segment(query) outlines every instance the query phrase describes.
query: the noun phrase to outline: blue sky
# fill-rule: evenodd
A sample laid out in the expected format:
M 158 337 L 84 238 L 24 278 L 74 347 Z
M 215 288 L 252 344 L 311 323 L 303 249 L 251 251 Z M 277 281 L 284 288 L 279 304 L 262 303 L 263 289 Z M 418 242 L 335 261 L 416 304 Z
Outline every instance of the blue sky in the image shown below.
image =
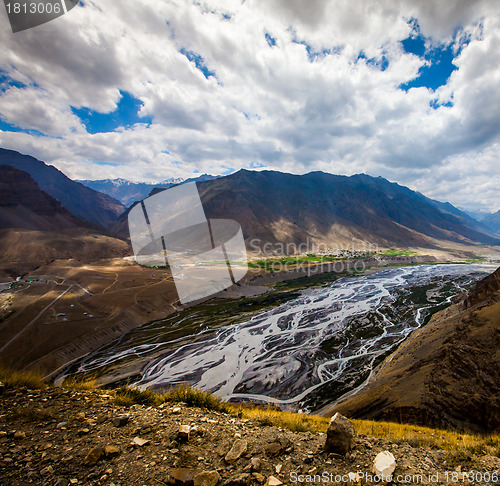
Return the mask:
M 150 115 L 140 116 L 140 110 L 143 105 L 140 99 L 134 97 L 131 93 L 120 91 L 120 97 L 115 110 L 109 113 L 103 113 L 84 107 L 78 108 L 72 107 L 72 112 L 78 117 L 85 127 L 87 132 L 91 134 L 111 132 L 119 128 L 129 129 L 138 123 L 152 124 L 152 118 Z
M 9 29 L 6 16 L 0 12 L 0 146 L 31 154 L 56 166 L 73 178 L 92 179 L 123 177 L 133 180 L 157 181 L 202 173 L 225 174 L 240 168 L 269 169 L 300 173 L 316 170 L 349 175 L 362 172 L 396 181 L 438 199 L 469 208 L 500 210 L 498 159 L 500 155 L 500 95 L 497 81 L 500 75 L 500 3 L 483 0 L 435 2 L 402 0 L 345 2 L 338 0 L 295 2 L 284 0 L 208 0 L 204 1 L 86 0 L 66 15 L 37 28 L 14 34 Z
M 401 85 L 401 88 L 407 90 L 413 88 L 424 87 L 430 90 L 435 90 L 442 86 L 446 85 L 451 74 L 458 68 L 453 62 L 456 56 L 454 49 L 452 44 L 435 46 L 430 47 L 426 46 L 425 38 L 421 35 L 410 37 L 401 42 L 406 53 L 414 54 L 427 61 L 428 65 L 423 66 L 419 69 L 418 76 L 408 82 Z

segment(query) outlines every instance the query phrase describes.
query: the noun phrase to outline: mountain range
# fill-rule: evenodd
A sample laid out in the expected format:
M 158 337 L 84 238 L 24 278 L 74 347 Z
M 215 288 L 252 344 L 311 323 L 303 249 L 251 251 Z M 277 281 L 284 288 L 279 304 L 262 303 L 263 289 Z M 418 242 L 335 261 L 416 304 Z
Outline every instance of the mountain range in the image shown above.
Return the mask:
M 489 229 L 497 234 L 500 234 L 500 211 L 497 212 L 488 216 L 481 221 L 481 223 Z
M 233 219 L 241 224 L 248 251 L 267 243 L 300 244 L 308 241 L 314 245 L 325 244 L 345 246 L 354 242 L 369 242 L 384 246 L 416 246 L 434 248 L 443 247 L 445 240 L 459 243 L 496 245 L 500 244 L 500 237 L 484 225 L 448 203 L 435 201 L 405 187 L 382 178 L 361 174 L 349 177 L 317 172 L 301 175 L 295 175 L 273 171 L 249 171 L 243 169 L 233 174 L 197 184 L 207 218 Z M 126 211 L 112 228 L 115 233 L 125 238 L 129 236 Z M 165 189 L 155 187 L 149 195 L 155 195 Z
M 158 183 L 136 182 L 132 182 L 121 178 L 115 179 L 91 180 L 78 180 L 76 181 L 94 190 L 108 195 L 120 201 L 123 205 L 127 207 L 134 203 L 147 197 L 154 188 L 161 188 L 166 189 L 180 183 L 194 182 L 198 182 L 215 179 L 218 176 L 204 174 L 198 177 L 185 180 L 181 178 L 171 178 Z
M 273 171 L 249 171 L 243 169 L 225 177 L 203 176 L 181 182 L 196 182 L 208 218 L 220 218 L 233 219 L 241 224 L 248 249 L 267 243 L 300 244 L 305 243 L 346 245 L 355 242 L 368 242 L 386 246 L 441 248 L 449 242 L 472 244 L 500 245 L 500 236 L 496 233 L 495 218 L 500 218 L 500 212 L 488 218 L 488 226 L 474 219 L 450 204 L 432 200 L 419 193 L 385 179 L 361 174 L 348 177 L 319 172 L 313 172 L 303 175 L 295 175 Z M 59 202 L 61 207 L 56 210 L 58 223 L 45 222 L 47 229 L 59 227 L 64 219 L 67 223 L 66 227 L 74 227 L 76 219 L 101 227 L 122 238 L 128 238 L 127 212 L 122 204 L 114 198 L 70 179 L 57 169 L 34 158 L 10 150 L 0 149 L 0 162 L 23 171 L 31 177 L 32 183 L 21 172 L 11 172 L 9 178 L 19 178 L 19 184 L 37 184 L 38 189 Z M 122 180 L 91 181 L 110 188 L 124 188 L 141 197 L 154 194 L 165 189 L 152 184 L 141 185 Z M 18 188 L 18 192 L 10 198 L 28 210 L 31 190 Z M 34 224 L 33 210 L 23 223 L 17 220 L 17 227 L 26 228 L 31 224 L 33 228 L 42 229 L 40 222 Z M 3 227 L 15 227 L 11 208 L 9 223 L 4 208 Z M 73 214 L 75 221 L 68 215 L 61 217 L 63 208 Z
M 295 175 L 271 171 L 255 171 L 241 170 L 237 173 L 215 180 L 198 183 L 199 191 L 208 217 L 234 219 L 242 225 L 246 242 L 259 238 L 263 242 L 300 243 L 309 240 L 319 242 L 345 242 L 355 240 L 369 241 L 387 245 L 400 245 L 439 246 L 438 240 L 465 243 L 500 244 L 500 238 L 487 228 L 450 204 L 434 201 L 417 192 L 382 178 L 362 174 L 349 177 L 317 172 L 301 175 Z
M 457 208 L 468 215 L 474 219 L 478 221 L 481 221 L 492 214 L 490 211 L 483 210 L 479 209 L 474 210 L 463 208 L 459 206 L 457 206 Z

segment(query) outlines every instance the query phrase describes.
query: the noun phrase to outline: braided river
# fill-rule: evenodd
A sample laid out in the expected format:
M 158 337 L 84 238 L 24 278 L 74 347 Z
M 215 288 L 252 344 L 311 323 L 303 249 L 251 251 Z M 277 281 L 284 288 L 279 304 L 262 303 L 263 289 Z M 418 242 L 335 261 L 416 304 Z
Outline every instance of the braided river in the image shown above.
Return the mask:
M 468 289 L 472 284 L 495 270 L 496 265 L 482 264 L 442 264 L 387 268 L 368 275 L 339 278 L 325 286 L 295 291 L 281 301 L 255 311 L 242 303 L 200 305 L 138 328 L 71 365 L 64 375 L 91 376 L 105 376 L 108 383 L 119 383 L 127 369 L 128 382 L 142 388 L 163 389 L 186 382 L 232 401 L 251 401 L 274 404 L 283 409 L 315 411 L 363 385 L 372 375 L 376 367 L 416 329 L 426 324 L 433 313 L 449 306 L 457 295 Z

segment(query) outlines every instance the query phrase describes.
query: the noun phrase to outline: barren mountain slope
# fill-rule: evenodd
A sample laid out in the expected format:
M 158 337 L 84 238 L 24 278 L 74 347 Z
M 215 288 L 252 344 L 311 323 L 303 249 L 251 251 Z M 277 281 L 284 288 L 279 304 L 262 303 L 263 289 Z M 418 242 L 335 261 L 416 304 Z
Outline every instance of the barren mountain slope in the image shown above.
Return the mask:
M 56 168 L 28 155 L 21 154 L 17 152 L 0 148 L 0 164 L 7 165 L 26 172 L 33 178 L 41 189 L 57 200 L 68 210 L 77 217 L 101 226 L 105 228 L 114 222 L 125 209 L 120 202 L 105 194 L 96 191 L 70 179 Z
M 0 165 L 0 273 L 15 277 L 56 260 L 74 260 L 86 263 L 108 258 L 121 257 L 129 254 L 129 245 L 125 241 L 106 235 L 96 226 L 73 215 L 57 200 L 42 190 L 29 174 L 7 165 Z
M 500 211 L 499 211 L 489 216 L 488 216 L 481 221 L 483 225 L 487 227 L 492 231 L 497 234 L 500 234 Z
M 429 324 L 415 333 L 382 365 L 382 369 L 371 383 L 355 395 L 331 408 L 328 414 L 339 411 L 352 417 L 394 420 L 446 428 L 451 427 L 486 432 L 498 430 L 500 426 L 500 383 L 499 379 L 500 359 L 500 268 L 494 273 L 475 285 L 460 301 L 449 308 L 434 315 Z
M 0 165 L 0 229 L 9 228 L 19 228 L 41 230 L 58 230 L 85 226 L 89 224 L 77 218 L 61 205 L 61 203 L 39 188 L 37 184 L 28 173 L 6 165 Z

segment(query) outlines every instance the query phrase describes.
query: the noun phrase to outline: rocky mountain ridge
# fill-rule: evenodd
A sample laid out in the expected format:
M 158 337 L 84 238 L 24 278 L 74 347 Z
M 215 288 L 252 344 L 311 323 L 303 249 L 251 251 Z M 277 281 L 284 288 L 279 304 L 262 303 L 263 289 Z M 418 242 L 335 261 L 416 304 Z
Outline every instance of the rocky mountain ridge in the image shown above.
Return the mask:
M 93 190 L 79 183 L 72 180 L 56 168 L 28 155 L 21 154 L 17 152 L 0 148 L 0 165 L 8 165 L 28 173 L 36 182 L 41 189 L 57 200 L 69 211 L 75 216 L 79 218 L 105 228 L 112 224 L 125 209 L 121 203 L 107 195 Z
M 198 182 L 215 179 L 218 177 L 207 174 L 202 174 L 201 176 L 190 178 L 185 180 L 181 178 L 171 178 L 157 183 L 141 182 L 134 182 L 123 179 L 84 180 L 76 180 L 81 184 L 108 195 L 120 201 L 123 205 L 127 207 L 136 202 L 148 197 L 152 190 L 159 188 L 165 189 L 181 183 Z
M 9 228 L 20 228 L 38 230 L 57 230 L 87 226 L 87 223 L 77 218 L 62 206 L 61 203 L 43 191 L 39 187 L 29 174 L 8 165 L 0 165 L 0 229 Z
M 500 234 L 500 211 L 499 211 L 495 213 L 487 216 L 482 220 L 481 221 L 482 224 L 497 234 Z
M 207 218 L 233 219 L 241 224 L 248 251 L 253 252 L 267 243 L 278 244 L 310 245 L 309 250 L 314 253 L 315 246 L 344 247 L 369 243 L 385 247 L 395 246 L 441 248 L 452 242 L 473 246 L 479 244 L 500 245 L 500 239 L 478 222 L 448 203 L 434 201 L 405 187 L 383 179 L 360 174 L 349 177 L 317 172 L 301 175 L 296 175 L 272 171 L 255 171 L 241 170 L 228 176 L 201 182 L 197 185 Z M 127 220 L 128 212 L 124 212 L 111 230 L 122 237 L 129 237 Z M 149 195 L 154 195 L 165 189 L 155 188 Z

